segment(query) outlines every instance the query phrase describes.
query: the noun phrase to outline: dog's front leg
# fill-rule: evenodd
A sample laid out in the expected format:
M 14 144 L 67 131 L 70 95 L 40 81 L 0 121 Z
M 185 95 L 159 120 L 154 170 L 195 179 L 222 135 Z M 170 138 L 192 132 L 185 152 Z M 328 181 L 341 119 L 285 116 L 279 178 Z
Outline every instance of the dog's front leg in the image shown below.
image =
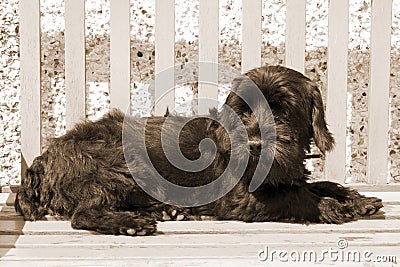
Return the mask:
M 309 185 L 305 182 L 289 186 L 281 186 L 277 187 L 273 186 L 260 188 L 251 194 L 245 187 L 238 186 L 235 190 L 231 192 L 221 200 L 216 210 L 219 219 L 239 220 L 250 222 L 278 221 L 304 223 L 343 223 L 352 220 L 354 217 L 349 209 L 349 206 L 333 198 L 327 197 L 322 197 L 309 190 Z
M 374 197 L 367 197 L 358 193 L 355 189 L 348 188 L 336 183 L 327 181 L 319 181 L 321 182 L 310 183 L 309 185 L 312 192 L 323 198 L 331 198 L 336 200 L 348 207 L 349 212 L 355 217 L 372 215 L 376 213 L 379 209 L 383 207 L 382 200 L 378 198 Z
M 331 213 L 328 220 L 323 214 L 328 211 L 321 209 L 321 203 L 324 200 L 319 196 L 309 191 L 304 182 L 290 186 L 285 186 L 265 188 L 254 192 L 254 198 L 257 200 L 253 206 L 258 209 L 255 221 L 287 221 L 301 223 L 319 223 L 323 222 L 336 223 L 340 223 L 347 218 L 341 218 L 339 208 L 333 205 L 328 208 Z

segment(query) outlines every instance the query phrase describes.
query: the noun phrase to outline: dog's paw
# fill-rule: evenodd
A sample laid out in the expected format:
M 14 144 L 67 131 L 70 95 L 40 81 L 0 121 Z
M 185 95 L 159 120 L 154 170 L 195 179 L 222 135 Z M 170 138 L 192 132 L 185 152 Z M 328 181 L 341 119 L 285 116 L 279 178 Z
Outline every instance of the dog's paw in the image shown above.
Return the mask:
M 327 197 L 323 197 L 318 205 L 318 206 L 320 213 L 319 220 L 323 223 L 340 224 L 351 221 L 354 217 L 354 215 L 351 209 L 346 205 L 341 203 L 335 199 Z
M 360 195 L 360 197 L 352 199 L 346 201 L 346 205 L 353 210 L 354 215 L 357 216 L 369 216 L 374 214 L 380 210 L 383 206 L 382 201 L 381 199 L 374 197 L 367 197 Z
M 151 214 L 151 217 L 155 218 L 156 220 L 163 221 L 178 221 L 191 220 L 192 215 L 190 210 L 186 208 L 175 207 L 173 206 L 167 206 L 167 205 L 160 208 L 155 209 Z
M 145 213 L 135 212 L 122 212 L 108 211 L 92 209 L 93 210 L 81 210 L 73 215 L 71 219 L 71 226 L 76 229 L 92 230 L 103 234 L 124 235 L 134 236 L 145 235 L 150 235 L 156 231 L 156 220 Z
M 177 209 L 166 209 L 168 210 L 163 210 L 161 213 L 161 221 L 178 221 L 187 220 L 188 218 L 188 214 L 184 211 Z
M 114 218 L 114 222 L 109 227 L 114 235 L 119 235 L 140 236 L 149 235 L 153 233 L 157 230 L 156 221 L 152 218 L 146 217 L 146 215 L 137 214 L 129 212 L 121 212 Z M 98 231 L 101 232 L 101 230 Z
M 119 228 L 114 230 L 114 234 L 128 235 L 131 236 L 139 236 L 150 235 L 154 233 L 157 230 L 156 223 L 153 219 L 136 219 L 133 221 L 127 221 L 120 225 Z M 119 232 L 115 233 L 117 229 L 118 231 Z

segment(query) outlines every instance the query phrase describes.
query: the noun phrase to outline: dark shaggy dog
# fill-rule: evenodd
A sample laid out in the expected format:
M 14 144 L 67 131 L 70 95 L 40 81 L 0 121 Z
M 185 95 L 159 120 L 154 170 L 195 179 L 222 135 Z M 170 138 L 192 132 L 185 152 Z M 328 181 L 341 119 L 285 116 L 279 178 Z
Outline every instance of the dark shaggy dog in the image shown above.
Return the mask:
M 107 234 L 143 235 L 153 233 L 156 229 L 156 220 L 183 219 L 195 219 L 203 215 L 209 215 L 221 220 L 264 221 L 278 221 L 328 223 L 342 223 L 364 215 L 373 214 L 383 206 L 380 199 L 362 196 L 355 191 L 331 182 L 307 182 L 309 173 L 303 165 L 312 139 L 323 154 L 333 148 L 334 140 L 326 125 L 320 92 L 314 83 L 298 72 L 281 66 L 266 66 L 249 71 L 245 76 L 235 79 L 225 107 L 219 112 L 212 111 L 212 118 L 194 118 L 187 124 L 185 118 L 177 116 L 168 116 L 168 124 L 164 126 L 165 117 L 138 118 L 126 117 L 119 111 L 112 111 L 96 122 L 87 122 L 79 124 L 62 137 L 54 139 L 48 150 L 36 159 L 28 170 L 17 195 L 16 208 L 28 220 L 37 220 L 48 214 L 55 214 L 71 220 L 73 228 L 93 230 Z M 229 181 L 221 186 L 234 187 L 226 195 L 210 203 L 185 208 L 170 200 L 156 182 L 146 180 L 159 174 L 172 183 L 187 187 L 202 186 L 214 181 L 224 172 L 230 160 L 234 160 L 235 166 L 245 165 L 244 175 L 234 178 L 234 172 L 228 172 Z M 178 137 L 181 153 L 189 160 L 196 160 L 202 157 L 211 162 L 210 166 L 195 172 L 182 170 L 169 162 L 163 150 L 162 139 L 168 144 Z M 122 137 L 124 130 L 130 138 L 141 136 L 140 129 L 145 126 L 145 149 L 152 166 L 145 160 L 141 146 L 129 145 L 123 148 Z M 264 172 L 263 181 L 252 188 L 252 180 L 257 168 Z M 199 150 L 200 141 L 206 138 L 213 140 L 216 146 L 205 146 L 204 151 Z M 260 163 L 264 151 L 271 162 L 270 168 Z M 151 184 L 152 197 L 143 191 L 141 185 Z M 267 100 L 272 112 L 268 113 L 261 102 Z M 217 197 L 224 188 L 206 193 Z M 193 199 L 204 197 L 204 192 L 189 196 Z M 239 131 L 240 125 L 244 125 L 247 138 L 243 138 L 243 131 Z M 238 120 L 228 111 L 229 107 L 237 114 Z M 257 96 L 256 90 L 261 90 L 263 97 Z M 187 201 L 187 196 L 182 196 L 181 202 Z M 131 170 L 138 179 L 132 179 Z M 277 137 L 269 139 L 275 132 Z M 245 155 L 234 158 L 234 154 Z M 181 123 L 186 125 L 180 130 Z M 258 89 L 254 89 L 253 82 Z

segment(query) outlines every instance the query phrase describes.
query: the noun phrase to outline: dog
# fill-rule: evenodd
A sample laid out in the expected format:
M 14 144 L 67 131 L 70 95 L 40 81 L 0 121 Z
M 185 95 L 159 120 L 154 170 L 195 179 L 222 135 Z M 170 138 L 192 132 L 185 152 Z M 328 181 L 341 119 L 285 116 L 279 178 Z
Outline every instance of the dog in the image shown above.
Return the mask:
M 192 220 L 210 217 L 219 220 L 238 220 L 248 222 L 278 221 L 300 223 L 343 223 L 376 213 L 383 206 L 380 198 L 366 197 L 354 190 L 329 181 L 309 182 L 310 172 L 305 168 L 304 161 L 308 156 L 312 139 L 323 155 L 334 148 L 334 138 L 327 128 L 321 94 L 316 84 L 299 72 L 282 66 L 264 66 L 252 70 L 234 80 L 225 104 L 221 111 L 211 110 L 209 116 L 188 118 L 170 115 L 159 117 L 142 118 L 126 116 L 118 110 L 113 110 L 97 121 L 80 123 L 63 136 L 54 139 L 46 151 L 35 159 L 27 171 L 17 195 L 15 207 L 27 220 L 39 220 L 47 214 L 60 216 L 71 221 L 72 228 L 91 230 L 105 234 L 148 235 L 155 232 L 157 221 L 170 220 Z M 165 150 L 178 144 L 180 153 L 191 162 L 202 159 L 199 164 L 206 166 L 193 172 L 172 164 Z M 159 177 L 186 190 L 192 188 L 192 194 L 169 194 Z M 204 187 L 219 181 L 224 178 L 213 190 L 203 191 Z M 212 140 L 213 145 L 200 146 L 204 139 Z

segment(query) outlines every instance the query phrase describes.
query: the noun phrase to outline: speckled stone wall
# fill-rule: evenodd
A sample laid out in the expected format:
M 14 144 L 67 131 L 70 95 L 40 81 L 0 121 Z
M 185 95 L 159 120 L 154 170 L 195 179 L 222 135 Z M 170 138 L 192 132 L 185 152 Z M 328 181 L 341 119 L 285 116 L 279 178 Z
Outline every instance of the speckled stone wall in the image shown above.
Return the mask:
M 18 25 L 19 21 L 18 0 L 1 0 L 0 5 L 0 72 L 1 76 L 0 85 L 0 185 L 19 184 L 20 168 L 20 127 L 19 46 Z M 365 182 L 367 112 L 369 69 L 369 40 L 371 0 L 350 0 L 350 22 L 348 78 L 348 149 L 347 180 L 358 182 Z M 42 54 L 42 85 L 43 149 L 47 146 L 49 138 L 63 134 L 65 130 L 64 50 L 64 0 L 41 0 Z M 110 15 L 109 0 L 86 0 L 86 66 L 87 118 L 96 119 L 109 109 L 109 21 Z M 151 79 L 154 74 L 154 0 L 131 1 L 131 20 L 132 110 L 134 114 L 150 115 L 152 97 L 149 91 L 139 90 L 142 84 Z M 328 0 L 307 0 L 306 75 L 317 81 L 325 97 L 327 85 Z M 400 94 L 400 1 L 394 0 L 393 12 L 391 63 L 390 104 L 391 124 L 389 145 L 390 171 L 393 181 L 398 181 L 400 174 Z M 262 31 L 263 33 L 262 64 L 284 64 L 286 0 L 263 1 Z M 241 70 L 241 0 L 220 0 L 220 35 L 219 58 L 220 63 Z M 198 60 L 198 16 L 199 0 L 187 1 L 176 0 L 176 33 L 175 52 L 177 65 Z M 196 91 L 196 84 L 190 84 L 177 89 L 176 100 L 178 104 L 193 96 Z M 321 177 L 323 169 L 321 160 L 313 160 L 309 164 L 314 170 L 315 178 Z M 221 99 L 226 96 L 226 90 L 221 90 L 220 95 Z M 190 113 L 190 108 L 181 112 Z
M 6 0 L 0 2 L 0 94 L 0 179 L 1 185 L 11 182 L 18 182 L 18 178 L 20 171 L 20 116 L 19 111 L 20 107 L 19 100 L 20 96 L 19 69 L 19 39 L 18 35 L 19 15 L 17 7 L 18 1 L 14 0 Z

